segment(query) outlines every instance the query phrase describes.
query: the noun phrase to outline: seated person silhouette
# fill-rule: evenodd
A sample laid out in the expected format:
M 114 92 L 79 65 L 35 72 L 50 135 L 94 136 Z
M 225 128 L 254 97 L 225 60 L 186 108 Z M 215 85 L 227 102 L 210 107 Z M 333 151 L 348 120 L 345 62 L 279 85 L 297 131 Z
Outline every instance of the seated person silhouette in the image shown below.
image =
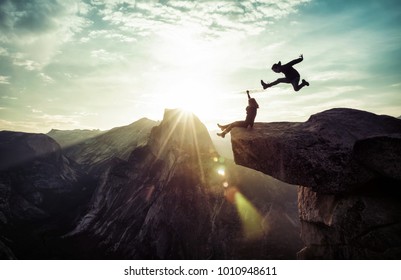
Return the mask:
M 303 55 L 301 54 L 299 58 L 291 61 L 292 62 L 286 63 L 288 64 L 281 65 L 281 61 L 273 65 L 271 69 L 275 72 L 278 73 L 283 73 L 285 76 L 285 78 L 280 78 L 275 81 L 270 83 L 266 83 L 262 80 L 261 79 L 261 83 L 263 87 L 263 89 L 276 85 L 280 83 L 291 83 L 295 91 L 298 91 L 305 86 L 309 86 L 309 83 L 303 79 L 301 84 L 299 84 L 300 79 L 300 75 L 297 70 L 295 70 L 292 66 L 303 61 Z
M 217 133 L 217 135 L 222 137 L 223 138 L 224 138 L 226 134 L 230 132 L 232 128 L 237 127 L 241 127 L 248 128 L 248 127 L 252 128 L 254 124 L 254 122 L 259 106 L 255 99 L 250 97 L 249 92 L 250 91 L 247 91 L 248 99 L 248 105 L 246 108 L 246 117 L 245 121 L 238 121 L 225 125 L 216 124 L 218 125 L 218 126 L 222 131 L 221 133 Z

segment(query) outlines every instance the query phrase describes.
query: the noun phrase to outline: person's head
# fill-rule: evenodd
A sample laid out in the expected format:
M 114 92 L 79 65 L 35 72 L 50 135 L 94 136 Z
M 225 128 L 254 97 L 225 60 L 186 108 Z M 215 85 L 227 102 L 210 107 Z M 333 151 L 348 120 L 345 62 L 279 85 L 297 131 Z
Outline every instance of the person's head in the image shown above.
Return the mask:
M 273 64 L 272 68 L 271 68 L 274 72 L 279 73 L 281 72 L 281 61 L 277 62 L 279 63 Z

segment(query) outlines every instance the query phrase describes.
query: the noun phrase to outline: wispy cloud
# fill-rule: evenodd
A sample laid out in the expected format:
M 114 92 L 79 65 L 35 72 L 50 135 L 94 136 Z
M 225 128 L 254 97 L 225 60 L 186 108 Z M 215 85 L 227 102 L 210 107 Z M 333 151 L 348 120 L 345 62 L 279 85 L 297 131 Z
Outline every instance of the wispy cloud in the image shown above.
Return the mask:
M 10 84 L 9 79 L 10 81 L 10 76 L 4 76 L 0 75 L 0 84 Z
M 29 1 L 18 1 L 4 0 L 0 5 L 1 12 L 0 29 L 0 44 L 4 44 L 0 53 L 14 55 L 14 57 L 16 52 L 25 57 L 25 60 L 18 60 L 14 61 L 15 65 L 23 66 L 28 70 L 33 70 L 38 68 L 38 66 L 48 63 L 53 56 L 57 53 L 59 47 L 63 44 L 72 40 L 74 35 L 79 32 L 85 27 L 89 26 L 90 22 L 85 16 L 89 10 L 89 6 L 83 2 L 78 0 L 58 1 L 41 1 L 37 0 Z
M 37 109 L 31 108 L 31 115 L 26 121 L 16 120 L 12 120 L 0 119 L 0 129 L 3 130 L 26 131 L 27 132 L 45 132 L 49 131 L 53 128 L 64 129 L 91 129 L 94 127 L 83 125 L 81 124 L 82 118 L 86 116 L 85 114 L 73 114 L 69 115 L 55 114 L 47 114 L 42 111 Z
M 186 1 L 175 0 L 173 1 L 166 1 L 162 3 L 158 1 L 136 1 L 133 3 L 123 3 L 116 1 L 106 1 L 103 9 L 101 9 L 99 3 L 91 3 L 99 8 L 99 13 L 104 21 L 108 22 L 118 27 L 122 30 L 127 31 L 140 36 L 147 35 L 151 32 L 157 32 L 171 25 L 184 25 L 188 24 L 195 25 L 202 27 L 205 35 L 218 36 L 226 32 L 239 31 L 250 33 L 258 33 L 265 29 L 271 22 L 296 12 L 299 6 L 311 0 L 293 0 L 281 1 L 277 0 L 267 1 L 237 1 L 233 0 L 219 1 Z
M 44 73 L 39 73 L 40 78 L 42 79 L 44 83 L 49 84 L 51 84 L 55 82 L 54 79 Z
M 3 99 L 13 100 L 17 100 L 19 98 L 12 96 L 6 96 L 8 95 L 0 97 Z
M 91 57 L 95 59 L 98 62 L 103 63 L 103 62 L 107 63 L 117 61 L 121 61 L 124 59 L 122 55 L 111 53 L 103 49 L 97 49 L 99 50 L 95 50 L 91 51 Z

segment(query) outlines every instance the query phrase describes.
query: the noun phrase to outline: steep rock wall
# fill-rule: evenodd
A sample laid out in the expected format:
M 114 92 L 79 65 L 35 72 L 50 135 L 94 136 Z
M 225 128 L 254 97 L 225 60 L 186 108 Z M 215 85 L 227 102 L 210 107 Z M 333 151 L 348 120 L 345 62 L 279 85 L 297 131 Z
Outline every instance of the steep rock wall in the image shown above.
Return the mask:
M 367 112 L 352 109 L 338 108 L 312 115 L 305 123 L 256 123 L 253 130 L 234 129 L 231 135 L 235 163 L 258 170 L 286 182 L 299 185 L 298 199 L 299 213 L 302 227 L 301 236 L 306 246 L 298 255 L 299 258 L 312 259 L 316 258 L 337 259 L 384 259 L 401 257 L 401 158 L 401 120 L 387 116 L 380 116 Z

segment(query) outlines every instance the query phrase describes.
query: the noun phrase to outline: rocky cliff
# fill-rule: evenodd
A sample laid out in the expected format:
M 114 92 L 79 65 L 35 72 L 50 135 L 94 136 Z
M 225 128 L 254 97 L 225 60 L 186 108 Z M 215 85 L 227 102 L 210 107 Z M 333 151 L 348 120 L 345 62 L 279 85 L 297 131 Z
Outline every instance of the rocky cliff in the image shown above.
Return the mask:
M 367 112 L 351 109 L 333 109 L 313 115 L 305 123 L 256 123 L 252 131 L 236 128 L 231 133 L 235 163 L 258 170 L 286 182 L 299 185 L 298 196 L 299 215 L 302 225 L 301 236 L 306 246 L 298 255 L 299 258 L 354 259 L 384 259 L 401 257 L 401 158 L 401 120 L 387 116 L 380 116 Z
M 245 183 L 238 179 L 248 172 L 243 167 L 240 172 L 231 172 L 234 168 L 216 153 L 207 130 L 195 115 L 176 110 L 166 110 L 162 122 L 152 129 L 147 145 L 135 149 L 127 160 L 117 159 L 102 176 L 102 181 L 94 194 L 89 211 L 72 232 L 64 238 L 73 246 L 81 248 L 80 256 L 86 258 L 183 259 L 282 258 L 286 259 L 295 258 L 295 252 L 301 248 L 298 237 L 299 225 L 296 219 L 296 203 L 294 210 L 295 191 L 294 186 L 280 184 L 280 188 L 274 184 L 266 185 L 266 175 L 255 175 Z

